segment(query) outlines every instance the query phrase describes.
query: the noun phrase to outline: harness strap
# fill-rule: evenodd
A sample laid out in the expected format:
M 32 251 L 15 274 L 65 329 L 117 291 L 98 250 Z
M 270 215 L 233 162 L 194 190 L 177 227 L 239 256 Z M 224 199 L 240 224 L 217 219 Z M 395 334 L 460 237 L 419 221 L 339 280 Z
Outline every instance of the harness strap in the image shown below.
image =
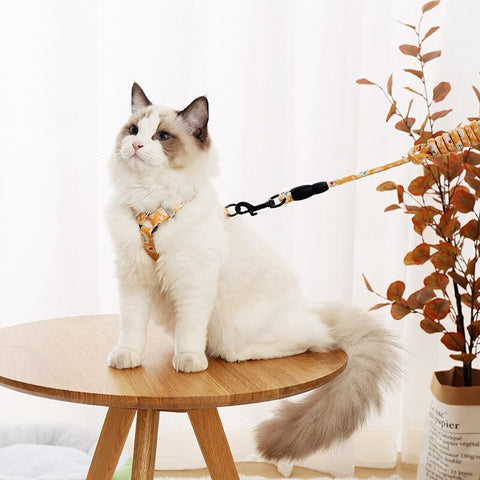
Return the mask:
M 136 212 L 132 207 L 132 211 L 139 226 L 141 236 L 143 243 L 143 247 L 145 251 L 154 261 L 158 260 L 159 255 L 155 248 L 153 236 L 161 224 L 174 217 L 177 211 L 184 206 L 185 202 L 183 202 L 173 209 L 165 208 L 161 207 L 152 213 L 146 212 Z

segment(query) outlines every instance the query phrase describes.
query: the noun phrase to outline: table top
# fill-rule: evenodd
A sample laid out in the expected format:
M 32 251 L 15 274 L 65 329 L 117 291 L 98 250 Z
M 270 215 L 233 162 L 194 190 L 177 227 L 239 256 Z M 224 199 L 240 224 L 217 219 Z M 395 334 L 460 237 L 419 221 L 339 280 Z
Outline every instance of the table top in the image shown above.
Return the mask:
M 276 359 L 230 363 L 217 359 L 209 359 L 209 367 L 205 372 L 186 374 L 177 372 L 172 368 L 173 342 L 159 327 L 150 324 L 144 365 L 133 369 L 119 370 L 108 367 L 106 361 L 109 352 L 116 343 L 119 328 L 117 315 L 96 315 L 44 320 L 0 329 L 0 385 L 33 395 L 78 403 L 128 408 L 182 411 L 190 409 L 246 404 L 282 398 L 311 390 L 331 380 L 346 367 L 347 355 L 339 350 L 326 353 L 309 353 Z

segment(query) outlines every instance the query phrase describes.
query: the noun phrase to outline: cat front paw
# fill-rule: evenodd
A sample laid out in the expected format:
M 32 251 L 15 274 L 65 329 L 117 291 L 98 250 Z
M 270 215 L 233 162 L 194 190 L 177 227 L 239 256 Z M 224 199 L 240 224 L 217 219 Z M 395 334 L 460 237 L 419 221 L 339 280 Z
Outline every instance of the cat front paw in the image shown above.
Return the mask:
M 114 368 L 121 369 L 134 368 L 140 366 L 142 362 L 142 354 L 134 349 L 123 346 L 116 346 L 109 355 L 107 362 L 109 366 Z
M 183 353 L 175 354 L 173 361 L 173 365 L 176 371 L 187 373 L 201 372 L 207 369 L 208 365 L 208 361 L 206 356 L 204 353 L 188 352 Z

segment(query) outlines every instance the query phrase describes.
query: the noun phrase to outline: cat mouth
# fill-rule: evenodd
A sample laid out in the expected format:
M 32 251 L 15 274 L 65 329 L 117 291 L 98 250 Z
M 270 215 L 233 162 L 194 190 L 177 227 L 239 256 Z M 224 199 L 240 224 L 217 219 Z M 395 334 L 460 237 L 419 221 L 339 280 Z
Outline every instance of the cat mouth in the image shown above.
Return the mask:
M 137 167 L 143 166 L 145 165 L 145 161 L 139 156 L 135 153 L 131 155 L 130 156 L 127 160 L 127 162 L 130 167 L 135 169 Z
M 139 162 L 145 163 L 145 160 L 141 157 L 135 152 L 135 153 L 130 156 L 130 160 L 137 161 L 141 161 Z

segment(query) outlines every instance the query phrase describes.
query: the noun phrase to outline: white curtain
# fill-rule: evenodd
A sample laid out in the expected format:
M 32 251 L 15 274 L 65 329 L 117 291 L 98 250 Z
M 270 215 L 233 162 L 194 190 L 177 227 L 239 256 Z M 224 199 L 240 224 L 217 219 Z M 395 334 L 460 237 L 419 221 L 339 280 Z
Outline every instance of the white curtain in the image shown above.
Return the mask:
M 423 0 L 242 0 L 144 0 L 136 2 L 113 0 L 54 1 L 3 0 L 0 24 L 2 75 L 0 79 L 2 112 L 0 192 L 2 219 L 0 242 L 2 313 L 0 326 L 59 316 L 118 311 L 111 246 L 106 230 L 103 209 L 110 190 L 106 165 L 117 130 L 129 116 L 129 88 L 135 79 L 154 102 L 182 108 L 198 95 L 207 94 L 211 105 L 211 132 L 220 153 L 222 171 L 215 181 L 223 204 L 247 199 L 254 203 L 299 184 L 333 179 L 400 158 L 410 146 L 408 137 L 383 122 L 389 106 L 378 89 L 354 83 L 361 76 L 383 84 L 394 71 L 394 92 L 404 110 L 409 98 L 403 87 L 415 80 L 401 69 L 414 67 L 413 60 L 400 54 L 398 44 L 416 42 L 411 30 L 397 22 L 417 23 Z M 414 276 L 401 262 L 413 242 L 409 220 L 396 211 L 385 215 L 382 210 L 395 199 L 375 191 L 376 185 L 388 179 L 406 184 L 416 168 L 410 165 L 336 188 L 324 195 L 250 218 L 250 222 L 295 269 L 311 299 L 353 302 L 367 308 L 378 301 L 363 285 L 362 272 L 381 293 L 391 281 Z M 315 455 L 302 464 L 321 470 L 349 474 L 355 465 L 392 467 L 400 450 L 405 461 L 416 462 L 432 371 L 446 365 L 446 356 L 437 338 L 422 333 L 415 318 L 396 322 L 383 310 L 385 320 L 404 342 L 406 353 L 405 382 L 388 398 L 384 414 L 374 418 L 350 443 L 326 454 Z M 443 49 L 442 57 L 427 65 L 431 86 L 444 79 L 454 87 L 444 106 L 455 110 L 437 126 L 449 129 L 479 112 L 470 84 L 480 84 L 474 34 L 480 6 L 477 0 L 444 0 L 438 8 L 426 14 L 425 25 L 442 27 L 428 42 L 432 50 Z M 64 419 L 98 428 L 105 409 L 67 405 L 0 390 L 0 422 Z M 162 415 L 157 467 L 202 466 L 202 459 L 183 415 Z M 224 424 L 237 460 L 255 458 L 249 427 L 269 414 L 271 404 L 223 409 Z

